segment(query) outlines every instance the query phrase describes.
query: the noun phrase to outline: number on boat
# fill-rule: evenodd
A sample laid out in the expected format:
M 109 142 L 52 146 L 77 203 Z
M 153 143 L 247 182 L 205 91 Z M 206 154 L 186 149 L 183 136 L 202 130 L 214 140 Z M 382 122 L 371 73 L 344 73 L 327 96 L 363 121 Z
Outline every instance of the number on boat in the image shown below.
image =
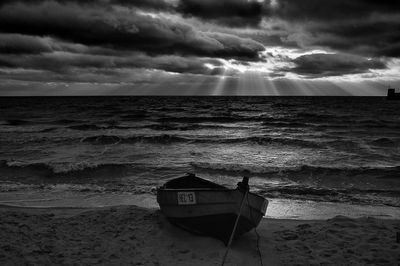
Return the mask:
M 178 204 L 179 205 L 185 205 L 196 204 L 196 201 L 195 192 L 177 192 Z

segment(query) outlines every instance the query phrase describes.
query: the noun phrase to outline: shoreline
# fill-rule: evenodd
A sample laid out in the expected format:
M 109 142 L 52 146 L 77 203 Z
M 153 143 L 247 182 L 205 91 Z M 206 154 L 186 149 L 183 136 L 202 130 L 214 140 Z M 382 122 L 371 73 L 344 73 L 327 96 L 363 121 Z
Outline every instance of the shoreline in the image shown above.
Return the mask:
M 0 204 L 17 207 L 60 208 L 82 208 L 86 209 L 119 206 L 128 206 L 133 205 L 149 209 L 159 209 L 155 195 L 150 193 L 137 194 L 133 193 L 104 193 L 57 191 L 57 197 L 54 198 L 54 191 L 28 191 L 23 193 L 7 192 L 0 193 Z M 382 219 L 400 219 L 400 208 L 395 206 L 375 205 L 366 205 L 354 204 L 343 202 L 330 202 L 288 199 L 268 198 L 269 202 L 266 218 L 281 219 L 312 220 L 322 220 L 335 217 L 340 215 L 352 218 L 371 217 Z
M 86 265 L 92 264 L 105 265 L 117 264 L 150 265 L 220 265 L 226 247 L 221 241 L 207 237 L 194 235 L 171 225 L 157 209 L 150 209 L 134 206 L 124 206 L 93 208 L 70 208 L 66 207 L 50 208 L 15 207 L 0 205 L 0 265 L 19 265 L 28 263 L 42 265 L 70 265 L 76 263 Z M 260 236 L 260 247 L 264 265 L 320 265 L 341 265 L 345 264 L 368 265 L 395 265 L 400 262 L 400 244 L 396 242 L 396 232 L 400 232 L 400 220 L 365 218 L 352 219 L 342 216 L 326 220 L 263 219 L 257 230 Z M 233 241 L 226 265 L 260 265 L 256 244 L 256 234 L 252 231 Z

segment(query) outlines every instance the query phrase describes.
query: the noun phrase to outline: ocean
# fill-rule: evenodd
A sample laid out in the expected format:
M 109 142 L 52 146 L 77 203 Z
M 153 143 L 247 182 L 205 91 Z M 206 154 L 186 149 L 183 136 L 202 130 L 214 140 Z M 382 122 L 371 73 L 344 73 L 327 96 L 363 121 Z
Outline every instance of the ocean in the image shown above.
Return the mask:
M 0 97 L 0 204 L 41 207 L 46 206 L 72 206 L 85 207 L 133 204 L 156 207 L 155 198 L 156 188 L 168 180 L 188 172 L 233 188 L 245 176 L 250 177 L 250 187 L 252 191 L 269 199 L 271 204 L 267 213 L 269 217 L 310 219 L 341 214 L 351 216 L 376 216 L 391 218 L 400 218 L 400 102 L 389 101 L 381 97 L 132 97 Z

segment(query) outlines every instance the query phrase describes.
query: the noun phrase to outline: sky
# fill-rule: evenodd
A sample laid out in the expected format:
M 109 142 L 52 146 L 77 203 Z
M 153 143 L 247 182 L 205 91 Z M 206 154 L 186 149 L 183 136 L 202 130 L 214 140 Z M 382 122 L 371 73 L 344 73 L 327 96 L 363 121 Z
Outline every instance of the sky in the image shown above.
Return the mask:
M 246 95 L 384 96 L 388 87 L 400 88 L 400 0 L 195 0 L 1 0 L 0 5 L 0 96 L 19 95 Z

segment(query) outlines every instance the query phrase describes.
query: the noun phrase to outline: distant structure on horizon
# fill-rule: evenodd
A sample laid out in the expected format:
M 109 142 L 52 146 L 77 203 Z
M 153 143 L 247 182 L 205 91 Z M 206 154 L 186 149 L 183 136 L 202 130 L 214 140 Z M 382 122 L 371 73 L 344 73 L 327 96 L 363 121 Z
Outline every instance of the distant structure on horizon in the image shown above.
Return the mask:
M 396 93 L 394 88 L 390 88 L 390 86 L 387 93 L 387 99 L 390 100 L 400 100 L 400 92 Z

